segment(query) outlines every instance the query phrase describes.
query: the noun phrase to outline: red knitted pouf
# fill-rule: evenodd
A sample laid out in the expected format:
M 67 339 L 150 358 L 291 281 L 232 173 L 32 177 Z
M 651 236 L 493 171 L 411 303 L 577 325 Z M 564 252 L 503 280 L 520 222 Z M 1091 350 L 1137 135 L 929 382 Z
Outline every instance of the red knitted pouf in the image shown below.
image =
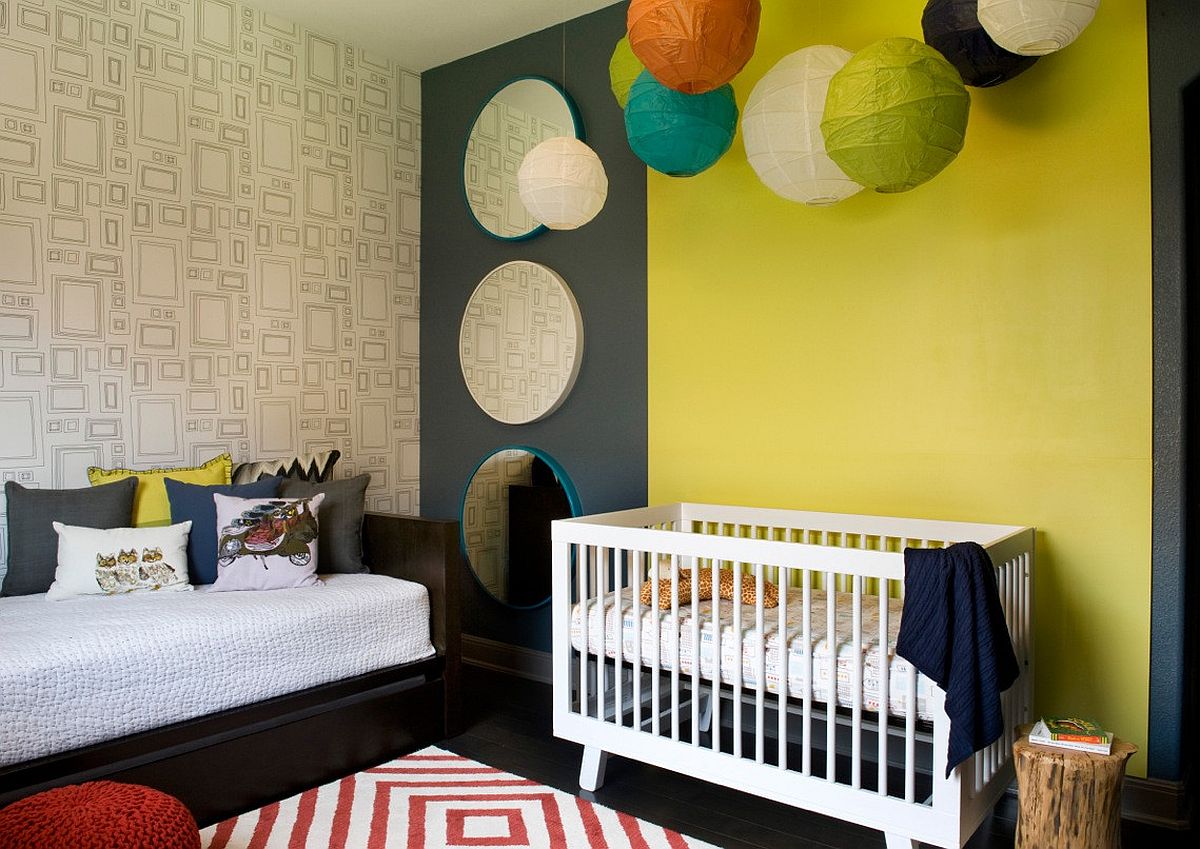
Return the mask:
M 98 781 L 52 789 L 17 801 L 0 811 L 0 849 L 200 849 L 198 826 L 187 808 L 172 796 L 145 786 L 107 781 Z

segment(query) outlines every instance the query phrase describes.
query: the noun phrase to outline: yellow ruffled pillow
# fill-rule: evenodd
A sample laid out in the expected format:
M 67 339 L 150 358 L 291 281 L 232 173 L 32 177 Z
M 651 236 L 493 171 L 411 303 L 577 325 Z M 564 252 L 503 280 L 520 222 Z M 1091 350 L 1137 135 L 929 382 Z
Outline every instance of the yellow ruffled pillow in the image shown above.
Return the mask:
M 164 480 L 170 478 L 192 484 L 207 485 L 228 485 L 231 481 L 232 460 L 230 454 L 222 454 L 199 466 L 176 468 L 160 468 L 141 471 L 126 469 L 104 469 L 93 467 L 88 468 L 88 479 L 93 486 L 114 482 L 130 477 L 137 478 L 138 483 L 133 506 L 133 520 L 135 527 L 162 526 L 170 524 L 170 508 Z

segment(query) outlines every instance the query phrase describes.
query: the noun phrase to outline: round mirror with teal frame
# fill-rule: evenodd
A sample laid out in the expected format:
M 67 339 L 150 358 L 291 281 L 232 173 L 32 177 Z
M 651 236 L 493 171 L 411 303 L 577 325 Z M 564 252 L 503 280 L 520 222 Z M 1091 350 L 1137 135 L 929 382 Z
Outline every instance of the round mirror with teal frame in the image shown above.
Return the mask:
M 576 105 L 563 88 L 551 80 L 538 76 L 522 76 L 508 81 L 485 101 L 476 115 L 467 136 L 463 157 L 463 196 L 472 219 L 485 234 L 504 241 L 519 241 L 533 237 L 548 229 L 531 217 L 519 198 L 517 172 L 527 152 L 541 142 L 553 137 L 570 136 L 584 140 L 583 123 Z
M 460 544 L 469 567 L 479 586 L 497 601 L 514 609 L 533 609 L 546 604 L 551 596 L 552 564 L 550 521 L 582 515 L 581 501 L 573 483 L 561 465 L 545 451 L 526 445 L 507 445 L 494 450 L 477 463 L 469 478 L 460 502 Z

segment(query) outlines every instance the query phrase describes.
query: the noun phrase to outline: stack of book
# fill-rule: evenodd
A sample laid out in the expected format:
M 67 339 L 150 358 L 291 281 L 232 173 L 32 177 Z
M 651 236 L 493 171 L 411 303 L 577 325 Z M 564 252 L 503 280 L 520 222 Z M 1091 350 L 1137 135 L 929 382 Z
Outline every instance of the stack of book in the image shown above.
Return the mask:
M 1030 742 L 1039 744 L 1107 755 L 1111 752 L 1113 737 L 1112 733 L 1105 730 L 1096 722 L 1075 717 L 1043 717 L 1034 726 L 1029 736 Z

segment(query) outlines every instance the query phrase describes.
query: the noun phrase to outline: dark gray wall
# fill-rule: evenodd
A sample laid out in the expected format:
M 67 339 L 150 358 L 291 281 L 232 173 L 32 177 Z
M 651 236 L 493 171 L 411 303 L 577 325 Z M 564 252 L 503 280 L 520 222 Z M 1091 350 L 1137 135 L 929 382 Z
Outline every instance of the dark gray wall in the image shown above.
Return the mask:
M 424 516 L 457 517 L 466 481 L 479 460 L 501 446 L 525 443 L 545 450 L 563 466 L 578 490 L 585 514 L 642 505 L 647 498 L 646 169 L 628 149 L 622 114 L 609 89 L 607 66 L 615 42 L 625 33 L 624 2 L 567 23 L 565 87 L 581 112 L 586 139 L 603 161 L 610 182 L 608 202 L 596 220 L 573 232 L 546 232 L 530 240 L 511 243 L 489 238 L 474 224 L 462 195 L 462 158 L 469 129 L 482 103 L 511 77 L 537 74 L 563 84 L 563 28 L 555 27 L 426 72 L 423 76 L 421 295 L 421 505 Z M 503 262 L 520 259 L 540 262 L 560 273 L 574 292 L 583 316 L 585 340 L 582 367 L 577 383 L 562 408 L 543 421 L 523 426 L 507 426 L 491 420 L 471 399 L 462 380 L 457 353 L 459 323 L 468 298 L 482 277 Z M 494 601 L 468 576 L 463 624 L 467 633 L 525 647 L 550 649 L 550 608 L 516 612 Z
M 1186 719 L 1196 706 L 1189 704 L 1188 682 L 1196 680 L 1195 657 L 1189 650 L 1189 605 L 1194 616 L 1197 603 L 1195 575 L 1189 580 L 1188 561 L 1198 555 L 1189 551 L 1189 529 L 1195 533 L 1195 493 L 1189 498 L 1188 468 L 1196 465 L 1195 445 L 1188 451 L 1189 370 L 1197 367 L 1188 363 L 1188 315 L 1200 318 L 1195 306 L 1189 308 L 1184 128 L 1184 90 L 1200 76 L 1200 4 L 1194 0 L 1148 0 L 1148 21 L 1152 171 L 1154 368 L 1152 592 L 1148 762 L 1149 777 L 1176 780 L 1186 776 L 1195 739 Z

